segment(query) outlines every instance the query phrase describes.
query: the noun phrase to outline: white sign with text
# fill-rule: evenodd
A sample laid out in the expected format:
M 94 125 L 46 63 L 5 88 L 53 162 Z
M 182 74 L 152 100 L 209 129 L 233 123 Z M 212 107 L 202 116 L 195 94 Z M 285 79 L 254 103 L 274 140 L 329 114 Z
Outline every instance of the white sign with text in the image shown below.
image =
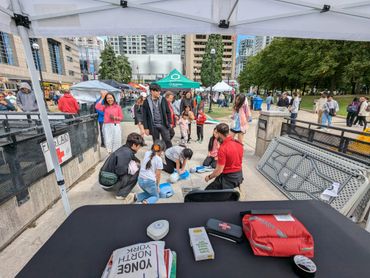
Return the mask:
M 54 142 L 56 149 L 57 154 L 59 163 L 60 164 L 66 161 L 70 158 L 72 157 L 72 153 L 71 149 L 70 138 L 68 133 L 65 133 L 54 138 Z M 48 173 L 54 169 L 54 168 L 51 157 L 50 152 L 48 145 L 46 141 L 40 143 L 45 159 Z

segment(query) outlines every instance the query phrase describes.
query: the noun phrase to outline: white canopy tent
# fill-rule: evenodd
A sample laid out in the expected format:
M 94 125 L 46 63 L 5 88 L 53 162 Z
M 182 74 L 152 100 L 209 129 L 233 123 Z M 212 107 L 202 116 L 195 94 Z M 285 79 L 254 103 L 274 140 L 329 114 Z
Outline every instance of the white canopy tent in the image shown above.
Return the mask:
M 0 0 L 0 30 L 13 33 L 20 33 L 13 19 L 14 14 L 26 15 L 31 23 L 28 34 L 32 37 L 57 37 L 103 35 L 167 33 L 171 34 L 196 33 L 217 33 L 265 35 L 310 38 L 357 40 L 370 40 L 370 30 L 369 26 L 370 12 L 370 1 L 358 0 L 200 0 L 84 0 L 61 0 L 57 1 L 43 0 Z M 11 3 L 20 2 L 20 10 L 16 12 Z M 16 15 L 17 20 L 22 18 Z
M 204 92 L 205 90 L 205 88 L 203 87 L 199 87 L 201 88 L 197 88 L 196 87 L 195 92 Z
M 233 88 L 226 83 L 227 82 L 222 81 L 218 82 L 216 85 L 215 84 L 212 88 L 213 91 L 218 92 L 228 92 L 232 91 Z
M 96 101 L 100 96 L 101 89 L 102 90 L 103 90 L 113 93 L 117 102 L 119 103 L 121 91 L 118 89 L 97 80 L 91 80 L 89 81 L 81 82 L 72 86 L 71 89 L 73 96 L 81 103 L 91 103 Z
M 155 34 L 216 33 L 264 35 L 309 38 L 355 40 L 370 40 L 370 1 L 352 0 L 203 0 L 82 0 L 61 0 L 57 1 L 39 0 L 0 0 L 0 31 L 16 34 L 20 36 L 25 49 L 25 54 L 37 100 L 44 129 L 51 155 L 66 212 L 71 213 L 65 188 L 63 175 L 59 165 L 51 130 L 40 87 L 38 73 L 35 67 L 29 41 L 29 37 L 60 37 L 102 35 Z

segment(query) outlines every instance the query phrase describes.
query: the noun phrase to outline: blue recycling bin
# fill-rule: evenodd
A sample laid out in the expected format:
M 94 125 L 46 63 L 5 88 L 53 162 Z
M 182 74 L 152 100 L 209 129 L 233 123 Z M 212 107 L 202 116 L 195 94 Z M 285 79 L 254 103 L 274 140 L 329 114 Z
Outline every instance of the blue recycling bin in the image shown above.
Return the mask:
M 261 105 L 262 107 L 263 99 L 261 97 L 257 96 L 253 99 L 253 110 L 256 111 L 262 110 Z

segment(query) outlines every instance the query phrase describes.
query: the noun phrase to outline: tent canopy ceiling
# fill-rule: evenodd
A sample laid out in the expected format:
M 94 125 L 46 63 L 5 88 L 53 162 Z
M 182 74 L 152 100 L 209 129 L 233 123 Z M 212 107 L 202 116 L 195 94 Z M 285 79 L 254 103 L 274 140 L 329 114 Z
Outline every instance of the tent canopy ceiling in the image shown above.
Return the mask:
M 31 23 L 29 33 L 31 37 L 60 37 L 102 35 L 157 34 L 218 33 L 263 35 L 308 38 L 357 40 L 370 40 L 370 1 L 358 0 L 204 0 L 130 0 L 126 1 L 116 0 L 61 0 L 57 1 L 43 0 L 19 0 L 23 15 L 27 15 Z M 17 33 L 14 22 L 11 0 L 0 0 L 0 30 L 6 32 Z

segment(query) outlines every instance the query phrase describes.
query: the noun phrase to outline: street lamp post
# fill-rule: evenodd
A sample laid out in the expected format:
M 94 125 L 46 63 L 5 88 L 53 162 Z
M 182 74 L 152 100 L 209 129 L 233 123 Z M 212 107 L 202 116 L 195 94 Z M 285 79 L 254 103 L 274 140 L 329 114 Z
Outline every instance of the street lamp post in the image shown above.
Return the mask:
M 33 43 L 32 46 L 33 50 L 35 50 L 36 54 L 36 58 L 39 72 L 40 78 L 40 85 L 43 93 L 44 95 L 43 79 L 41 67 L 40 58 L 40 54 L 39 50 L 40 48 L 38 44 L 37 43 Z
M 137 83 L 140 84 L 140 79 L 139 66 L 138 65 L 136 66 L 137 72 Z
M 210 52 L 211 56 L 211 75 L 210 96 L 209 110 L 208 111 L 209 113 L 212 112 L 212 108 L 213 94 L 212 89 L 213 85 L 214 73 L 214 60 L 216 52 L 216 51 L 213 47 Z

